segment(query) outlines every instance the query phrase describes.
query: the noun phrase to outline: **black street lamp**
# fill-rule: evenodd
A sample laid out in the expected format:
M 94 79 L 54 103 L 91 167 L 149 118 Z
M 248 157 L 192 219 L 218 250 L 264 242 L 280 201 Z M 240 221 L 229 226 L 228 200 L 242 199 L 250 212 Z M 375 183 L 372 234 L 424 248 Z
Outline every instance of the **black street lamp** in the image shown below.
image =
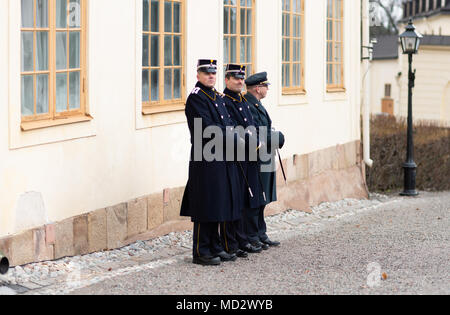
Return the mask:
M 408 196 L 417 196 L 418 194 L 415 187 L 416 185 L 416 172 L 417 166 L 414 160 L 413 131 L 412 106 L 412 92 L 415 82 L 415 70 L 412 72 L 412 55 L 417 54 L 420 43 L 420 39 L 423 37 L 420 33 L 416 32 L 415 27 L 410 19 L 405 32 L 399 36 L 401 41 L 403 54 L 408 54 L 409 63 L 408 104 L 408 118 L 407 141 L 407 156 L 406 161 L 403 165 L 405 177 L 404 178 L 404 191 L 399 195 Z

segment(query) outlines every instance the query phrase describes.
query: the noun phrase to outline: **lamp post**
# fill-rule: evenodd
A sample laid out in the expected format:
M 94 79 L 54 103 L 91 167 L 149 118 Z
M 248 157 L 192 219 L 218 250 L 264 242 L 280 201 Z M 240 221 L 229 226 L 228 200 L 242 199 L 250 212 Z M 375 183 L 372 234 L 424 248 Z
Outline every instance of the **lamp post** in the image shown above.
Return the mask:
M 403 54 L 408 54 L 409 69 L 408 84 L 408 116 L 407 139 L 407 154 L 406 161 L 403 165 L 404 171 L 404 191 L 399 195 L 408 196 L 417 196 L 418 194 L 415 187 L 416 185 L 416 172 L 417 166 L 414 160 L 413 131 L 412 106 L 412 92 L 415 82 L 415 70 L 412 72 L 412 58 L 413 54 L 417 54 L 420 43 L 420 39 L 423 37 L 420 33 L 416 32 L 415 27 L 410 19 L 405 32 L 400 35 L 401 44 L 402 46 Z

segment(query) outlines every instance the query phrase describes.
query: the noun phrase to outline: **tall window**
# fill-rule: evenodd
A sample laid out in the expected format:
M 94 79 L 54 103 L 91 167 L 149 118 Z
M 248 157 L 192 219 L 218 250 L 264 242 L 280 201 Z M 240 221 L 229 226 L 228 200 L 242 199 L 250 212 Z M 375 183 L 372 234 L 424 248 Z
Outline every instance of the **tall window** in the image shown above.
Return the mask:
M 422 12 L 426 12 L 427 10 L 427 0 L 422 0 L 421 11 Z
M 86 63 L 85 50 L 86 27 L 85 23 L 86 9 L 86 0 L 21 0 L 21 106 L 22 122 L 29 122 L 60 119 L 84 115 L 86 111 L 85 96 Z
M 143 35 L 142 64 L 142 95 L 143 113 L 148 114 L 158 112 L 177 110 L 183 108 L 185 86 L 184 81 L 184 6 L 185 0 L 143 0 Z
M 304 91 L 304 0 L 282 0 L 282 10 L 283 14 L 282 21 L 282 81 L 283 93 L 296 92 Z
M 344 70 L 343 47 L 343 22 L 344 20 L 343 11 L 344 0 L 327 0 L 327 88 L 328 90 L 344 88 Z
M 247 75 L 250 75 L 254 73 L 254 33 L 255 26 L 254 9 L 254 4 L 255 0 L 224 0 L 224 64 L 233 63 L 246 65 L 247 69 Z

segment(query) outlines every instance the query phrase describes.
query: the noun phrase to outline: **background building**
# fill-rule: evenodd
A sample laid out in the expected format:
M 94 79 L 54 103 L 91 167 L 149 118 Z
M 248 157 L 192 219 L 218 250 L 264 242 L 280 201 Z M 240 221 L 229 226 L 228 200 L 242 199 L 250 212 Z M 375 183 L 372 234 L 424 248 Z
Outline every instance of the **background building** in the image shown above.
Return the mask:
M 269 214 L 292 208 L 303 210 L 324 201 L 366 196 L 360 149 L 361 49 L 361 28 L 369 28 L 361 13 L 367 5 L 365 0 L 358 5 L 342 0 L 313 1 L 309 0 L 213 0 L 135 0 L 131 1 L 91 0 L 0 0 L 0 38 L 5 39 L 0 48 L 0 247 L 14 265 L 120 247 L 136 240 L 190 227 L 191 222 L 178 216 L 182 194 L 187 180 L 190 140 L 184 113 L 184 102 L 196 83 L 196 63 L 198 58 L 216 58 L 223 67 L 227 61 L 247 64 L 251 72 L 267 71 L 272 85 L 264 102 L 270 113 L 275 127 L 285 133 L 287 142 L 282 152 L 289 182 L 288 186 L 279 178 L 279 201 L 270 207 Z M 224 89 L 223 80 L 218 80 L 218 90 Z M 222 66 L 218 75 L 224 77 Z
M 420 33 L 424 35 L 419 49 L 419 53 L 413 57 L 413 69 L 416 69 L 416 80 L 413 92 L 413 116 L 415 120 L 432 120 L 444 125 L 450 125 L 450 1 L 423 0 L 405 1 L 403 5 L 404 11 L 404 17 L 398 25 L 399 32 L 403 32 L 409 19 L 412 19 L 415 26 Z M 378 42 L 374 48 L 374 59 L 372 63 L 371 72 L 372 99 L 371 103 L 372 113 L 384 112 L 404 117 L 407 117 L 408 61 L 407 55 L 403 57 L 397 36 L 388 36 L 378 36 Z M 390 91 L 390 96 L 386 95 Z

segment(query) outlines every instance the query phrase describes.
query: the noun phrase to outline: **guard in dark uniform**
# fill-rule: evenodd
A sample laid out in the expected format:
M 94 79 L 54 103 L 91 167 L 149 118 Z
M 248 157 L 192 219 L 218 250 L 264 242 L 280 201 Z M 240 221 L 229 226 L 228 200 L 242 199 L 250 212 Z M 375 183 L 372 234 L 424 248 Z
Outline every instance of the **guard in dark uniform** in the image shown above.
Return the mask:
M 245 175 L 243 178 L 245 182 L 241 183 L 244 187 L 244 198 L 243 211 L 244 215 L 242 219 L 233 221 L 228 221 L 221 224 L 221 238 L 226 251 L 230 253 L 236 253 L 238 257 L 246 257 L 248 253 L 257 253 L 261 252 L 263 248 L 261 243 L 257 242 L 249 242 L 244 229 L 245 224 L 244 220 L 246 211 L 250 208 L 259 208 L 265 204 L 262 183 L 260 178 L 256 148 L 258 142 L 256 128 L 250 110 L 250 105 L 241 93 L 244 86 L 245 73 L 246 67 L 242 65 L 229 64 L 226 68 L 226 74 L 225 83 L 227 87 L 224 91 L 224 99 L 228 110 L 236 126 L 242 126 L 244 130 L 249 127 L 253 126 L 253 133 L 248 129 L 246 136 L 255 138 L 255 144 L 254 148 L 248 147 L 245 149 L 254 151 L 254 161 L 250 160 L 250 152 L 246 152 L 245 157 L 245 161 L 241 161 L 242 170 Z M 245 143 L 249 143 L 248 139 Z
M 220 241 L 219 232 L 219 222 L 234 221 L 241 219 L 242 195 L 241 176 L 239 172 L 237 163 L 233 161 L 220 160 L 207 161 L 203 155 L 203 148 L 212 139 L 203 139 L 203 132 L 207 127 L 212 126 L 220 128 L 225 138 L 228 133 L 227 126 L 233 126 L 223 98 L 215 89 L 217 66 L 217 60 L 198 60 L 198 83 L 187 99 L 185 112 L 191 137 L 191 157 L 189 165 L 189 178 L 184 194 L 180 212 L 181 216 L 189 216 L 194 223 L 193 238 L 193 263 L 204 265 L 219 265 L 221 261 L 231 261 L 236 260 L 236 255 L 226 253 Z
M 264 210 L 266 205 L 277 200 L 276 187 L 276 168 L 269 165 L 275 165 L 276 151 L 284 146 L 285 139 L 283 133 L 273 130 L 272 125 L 272 121 L 268 113 L 262 104 L 260 100 L 266 97 L 270 84 L 267 78 L 267 71 L 250 76 L 245 82 L 247 86 L 247 93 L 245 96 L 249 103 L 254 122 L 257 127 L 265 126 L 267 131 L 267 136 L 266 147 L 271 159 L 267 161 L 260 160 L 261 170 L 260 174 L 266 199 L 265 203 L 258 208 L 254 208 L 244 213 L 246 217 L 246 232 L 248 239 L 252 242 L 260 242 L 269 246 L 280 246 L 279 242 L 270 240 L 266 233 L 267 231 L 266 224 L 264 218 Z M 277 138 L 277 141 L 272 149 L 272 141 Z M 268 171 L 269 168 L 273 171 Z

